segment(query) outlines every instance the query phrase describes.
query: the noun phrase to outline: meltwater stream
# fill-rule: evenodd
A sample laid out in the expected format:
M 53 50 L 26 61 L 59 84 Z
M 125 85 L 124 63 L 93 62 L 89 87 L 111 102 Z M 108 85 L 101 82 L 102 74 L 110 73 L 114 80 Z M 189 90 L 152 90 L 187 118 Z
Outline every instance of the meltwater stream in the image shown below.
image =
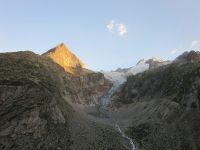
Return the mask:
M 128 139 L 132 147 L 132 150 L 136 150 L 135 146 L 132 139 L 129 137 L 123 132 L 118 124 L 115 124 L 116 127 L 123 137 L 127 139 L 127 141 Z
M 104 116 L 105 116 L 111 120 L 113 124 L 122 136 L 128 140 L 129 140 L 131 146 L 131 150 L 136 150 L 136 148 L 134 144 L 132 139 L 125 134 L 121 129 L 119 125 L 118 126 L 117 122 L 112 119 L 108 114 L 106 107 L 109 105 L 111 97 L 114 93 L 120 86 L 123 83 L 121 82 L 114 82 L 112 88 L 101 98 L 100 103 L 99 112 Z

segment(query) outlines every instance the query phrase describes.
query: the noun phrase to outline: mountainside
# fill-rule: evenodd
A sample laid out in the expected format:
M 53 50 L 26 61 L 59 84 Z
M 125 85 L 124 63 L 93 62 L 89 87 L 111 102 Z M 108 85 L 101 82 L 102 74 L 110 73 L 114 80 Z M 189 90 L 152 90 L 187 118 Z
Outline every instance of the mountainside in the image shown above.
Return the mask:
M 18 53 L 10 53 L 0 54 L 0 61 L 1 59 L 0 68 L 0 116 L 1 120 L 0 125 L 0 149 L 53 149 L 60 148 L 65 149 L 71 145 L 69 126 L 67 120 L 72 111 L 72 109 L 60 95 L 61 86 L 59 76 L 56 75 L 56 71 L 63 69 L 57 68 L 55 64 L 50 61 L 45 60 L 31 52 L 20 52 Z
M 127 129 L 126 133 L 133 138 L 137 142 L 140 149 L 149 150 L 169 150 L 179 150 L 183 149 L 192 150 L 196 150 L 200 149 L 200 128 L 199 130 L 200 120 L 200 72 L 199 53 L 189 52 L 187 56 L 184 54 L 178 57 L 182 61 L 174 61 L 173 63 L 150 70 L 144 72 L 133 76 L 128 77 L 127 82 L 122 86 L 121 90 L 114 94 L 112 98 L 111 107 L 121 107 L 115 111 L 114 117 L 118 118 L 123 118 L 120 122 L 126 122 Z
M 77 150 L 81 149 L 85 150 L 92 149 L 121 149 L 119 150 L 130 149 L 127 145 L 127 141 L 115 130 L 111 126 L 98 122 L 90 117 L 83 111 L 76 109 L 76 101 L 80 100 L 80 104 L 86 104 L 85 100 L 93 102 L 95 95 L 98 95 L 109 87 L 105 87 L 103 75 L 94 72 L 84 76 L 81 75 L 77 77 L 67 72 L 60 66 L 47 57 L 37 55 L 31 52 L 17 52 L 15 53 L 8 53 L 0 54 L 0 106 L 0 149 L 5 150 L 22 150 L 20 149 L 29 150 L 58 149 L 69 150 L 67 149 Z

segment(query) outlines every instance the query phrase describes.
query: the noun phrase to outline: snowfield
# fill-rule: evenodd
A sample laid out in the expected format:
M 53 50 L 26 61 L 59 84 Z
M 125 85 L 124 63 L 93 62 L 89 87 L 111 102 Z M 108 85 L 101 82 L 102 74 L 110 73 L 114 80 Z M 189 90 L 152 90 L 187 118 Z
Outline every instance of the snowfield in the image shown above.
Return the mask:
M 123 70 L 125 71 L 109 71 L 111 72 L 102 71 L 103 75 L 104 73 L 105 78 L 116 84 L 120 84 L 119 85 L 123 84 L 126 80 L 128 76 L 138 74 L 136 73 L 140 73 L 149 69 L 149 64 L 144 63 L 140 63 L 142 64 L 139 64 L 133 67 L 126 69 Z

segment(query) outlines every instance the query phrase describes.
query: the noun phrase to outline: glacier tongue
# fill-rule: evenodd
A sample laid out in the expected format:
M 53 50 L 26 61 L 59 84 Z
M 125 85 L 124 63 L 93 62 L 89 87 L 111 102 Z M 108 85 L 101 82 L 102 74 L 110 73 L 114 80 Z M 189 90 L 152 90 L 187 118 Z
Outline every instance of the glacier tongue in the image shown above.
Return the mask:
M 106 79 L 110 80 L 113 84 L 112 88 L 101 98 L 101 105 L 104 105 L 102 106 L 107 107 L 109 105 L 111 98 L 114 93 L 114 92 L 118 90 L 122 84 L 126 82 L 128 76 L 137 74 L 138 73 L 142 72 L 149 69 L 149 64 L 141 63 L 137 65 L 128 69 L 124 69 L 124 72 L 122 68 L 120 71 L 115 70 L 117 71 L 112 71 L 108 72 L 102 71 L 102 72 L 104 75 Z
M 113 84 L 112 88 L 101 98 L 100 103 L 100 109 L 99 109 L 102 116 L 109 116 L 109 112 L 108 114 L 106 107 L 107 108 L 111 101 L 111 98 L 113 94 L 117 91 L 124 82 L 126 82 L 128 76 L 137 74 L 138 73 L 142 72 L 149 69 L 149 64 L 144 63 L 140 63 L 133 67 L 126 69 L 119 69 L 115 71 L 112 71 L 108 72 L 102 71 L 105 77 L 106 78 L 112 82 Z M 113 124 L 117 129 L 122 136 L 128 140 L 129 140 L 131 147 L 132 150 L 136 150 L 136 148 L 134 144 L 132 139 L 125 134 L 121 129 L 117 122 L 113 120 L 113 119 L 109 117 L 111 120 Z
M 117 81 L 113 82 L 113 84 L 111 88 L 101 99 L 101 101 L 100 101 L 102 106 L 105 107 L 106 107 L 110 104 L 111 98 L 115 91 L 117 91 L 117 89 L 127 80 L 119 80 L 121 81 Z

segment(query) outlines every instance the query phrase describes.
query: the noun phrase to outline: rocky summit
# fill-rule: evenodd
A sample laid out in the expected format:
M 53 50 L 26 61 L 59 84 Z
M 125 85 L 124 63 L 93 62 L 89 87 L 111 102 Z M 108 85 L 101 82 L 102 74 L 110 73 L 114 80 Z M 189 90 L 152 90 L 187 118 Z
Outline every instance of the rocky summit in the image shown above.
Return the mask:
M 200 150 L 200 144 L 200 56 L 198 51 L 192 51 L 184 53 L 171 62 L 153 58 L 147 60 L 143 59 L 138 62 L 138 64 L 132 67 L 109 72 L 97 72 L 87 69 L 80 59 L 73 54 L 64 44 L 60 44 L 54 48 L 41 55 L 36 54 L 30 51 L 24 51 L 0 54 L 0 150 L 108 150 Z
M 50 57 L 54 62 L 58 64 L 65 69 L 65 71 L 72 73 L 74 73 L 74 70 L 85 68 L 86 68 L 86 65 L 69 50 L 65 45 L 65 44 L 62 43 L 56 46 L 56 47 L 51 49 L 42 55 L 45 56 Z
M 199 62 L 200 60 L 200 52 L 199 51 L 195 51 L 194 50 L 190 51 L 189 52 L 187 51 L 182 54 L 175 59 L 174 62 Z

